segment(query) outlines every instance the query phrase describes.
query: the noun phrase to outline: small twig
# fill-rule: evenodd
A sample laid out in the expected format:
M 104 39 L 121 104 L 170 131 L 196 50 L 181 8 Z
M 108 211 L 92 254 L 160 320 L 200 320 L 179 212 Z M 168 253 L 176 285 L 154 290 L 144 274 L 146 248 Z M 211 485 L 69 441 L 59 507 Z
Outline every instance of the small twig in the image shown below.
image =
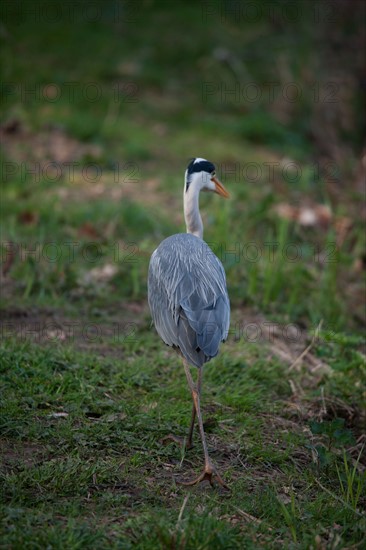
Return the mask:
M 296 387 L 296 385 L 294 381 L 290 379 L 289 378 L 289 382 L 293 395 L 303 395 L 304 393 L 301 387 Z
M 318 325 L 315 331 L 312 339 L 310 343 L 291 365 L 288 370 L 291 371 L 308 353 L 313 346 L 319 334 L 323 321 L 324 320 L 321 320 Z
M 235 506 L 232 507 L 243 517 L 248 521 L 251 521 L 257 524 L 261 524 L 262 522 L 263 521 L 259 519 L 244 511 L 240 509 Z
M 327 493 L 333 498 L 352 511 L 357 515 L 360 517 L 364 517 L 366 515 L 356 510 L 346 502 L 332 492 L 324 486 L 315 478 L 315 482 Z
M 178 518 L 176 526 L 176 530 L 178 528 L 183 516 L 184 510 L 185 508 L 190 495 L 188 494 L 187 494 L 184 499 Z
M 116 401 L 116 399 L 109 394 L 110 393 L 104 392 L 104 394 L 105 396 L 113 401 Z
M 293 395 L 296 395 L 297 394 L 296 387 L 293 381 L 293 380 L 290 379 L 289 382 Z

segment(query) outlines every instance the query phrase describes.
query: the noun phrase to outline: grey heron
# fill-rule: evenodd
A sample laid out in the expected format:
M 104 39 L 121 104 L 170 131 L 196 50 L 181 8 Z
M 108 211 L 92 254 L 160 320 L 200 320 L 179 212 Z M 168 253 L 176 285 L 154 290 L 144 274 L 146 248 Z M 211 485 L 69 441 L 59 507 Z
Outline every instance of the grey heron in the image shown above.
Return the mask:
M 184 204 L 184 211 L 187 233 L 176 234 L 165 239 L 152 254 L 148 274 L 148 301 L 155 328 L 164 342 L 175 349 L 182 357 L 186 376 L 193 400 L 192 416 L 186 448 L 191 448 L 195 418 L 197 416 L 204 454 L 204 468 L 202 474 L 192 481 L 180 482 L 186 485 L 193 485 L 206 479 L 213 485 L 214 476 L 221 486 L 227 487 L 211 460 L 208 452 L 201 413 L 200 402 L 203 365 L 218 354 L 221 342 L 227 339 L 230 321 L 230 305 L 227 291 L 225 272 L 222 264 L 209 247 L 203 240 L 203 225 L 199 210 L 199 191 L 212 191 L 228 199 L 229 194 L 220 181 L 216 177 L 214 164 L 202 158 L 194 158 L 186 168 L 183 194 Z M 198 367 L 197 385 L 193 381 L 190 366 Z M 167 437 L 181 444 L 179 437 L 171 435 Z

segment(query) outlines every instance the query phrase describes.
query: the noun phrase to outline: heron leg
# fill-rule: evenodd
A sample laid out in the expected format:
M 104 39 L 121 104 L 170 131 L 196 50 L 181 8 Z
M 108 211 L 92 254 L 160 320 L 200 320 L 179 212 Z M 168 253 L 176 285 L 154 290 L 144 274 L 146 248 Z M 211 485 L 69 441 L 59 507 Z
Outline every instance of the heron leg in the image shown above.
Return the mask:
M 184 482 L 179 482 L 179 483 L 187 486 L 196 484 L 207 479 L 213 487 L 213 478 L 216 477 L 219 484 L 228 490 L 228 487 L 217 471 L 210 458 L 208 452 L 200 406 L 200 398 L 202 379 L 202 373 L 200 368 L 197 387 L 194 383 L 188 363 L 184 360 L 183 361 L 186 375 L 192 395 L 194 406 L 198 420 L 200 433 L 204 454 L 204 469 L 201 475 L 192 481 Z
M 187 447 L 188 449 L 192 447 L 193 447 L 193 433 L 196 415 L 196 407 L 194 402 L 193 401 L 192 411 L 192 415 L 190 427 L 188 435 L 187 443 Z M 203 367 L 201 367 L 198 371 L 197 391 L 199 396 L 201 396 L 202 381 L 202 377 Z
M 181 447 L 183 447 L 188 450 L 193 447 L 193 434 L 195 422 L 196 414 L 196 408 L 193 402 L 192 410 L 191 421 L 187 439 L 177 436 L 173 434 L 170 434 L 164 437 L 161 441 L 163 444 L 168 441 L 172 441 Z M 203 368 L 200 368 L 198 372 L 197 390 L 200 396 L 201 393 L 202 381 L 202 374 Z

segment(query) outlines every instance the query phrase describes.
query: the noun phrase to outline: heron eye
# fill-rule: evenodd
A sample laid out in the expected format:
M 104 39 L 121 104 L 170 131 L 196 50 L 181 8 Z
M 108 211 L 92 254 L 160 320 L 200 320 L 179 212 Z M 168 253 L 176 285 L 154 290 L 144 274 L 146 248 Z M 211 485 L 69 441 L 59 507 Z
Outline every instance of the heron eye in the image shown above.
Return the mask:
M 214 170 L 211 174 L 212 177 L 215 177 L 216 174 Z

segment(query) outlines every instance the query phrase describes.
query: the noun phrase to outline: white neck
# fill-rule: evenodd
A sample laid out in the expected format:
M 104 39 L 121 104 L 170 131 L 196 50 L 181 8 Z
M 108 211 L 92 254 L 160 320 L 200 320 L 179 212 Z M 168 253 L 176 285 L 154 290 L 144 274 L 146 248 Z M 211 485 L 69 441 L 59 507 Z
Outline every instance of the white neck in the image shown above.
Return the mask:
M 184 203 L 184 213 L 187 231 L 187 233 L 190 233 L 202 239 L 203 237 L 203 225 L 199 210 L 199 198 L 200 188 L 192 182 L 186 192 L 185 188 L 183 197 Z

